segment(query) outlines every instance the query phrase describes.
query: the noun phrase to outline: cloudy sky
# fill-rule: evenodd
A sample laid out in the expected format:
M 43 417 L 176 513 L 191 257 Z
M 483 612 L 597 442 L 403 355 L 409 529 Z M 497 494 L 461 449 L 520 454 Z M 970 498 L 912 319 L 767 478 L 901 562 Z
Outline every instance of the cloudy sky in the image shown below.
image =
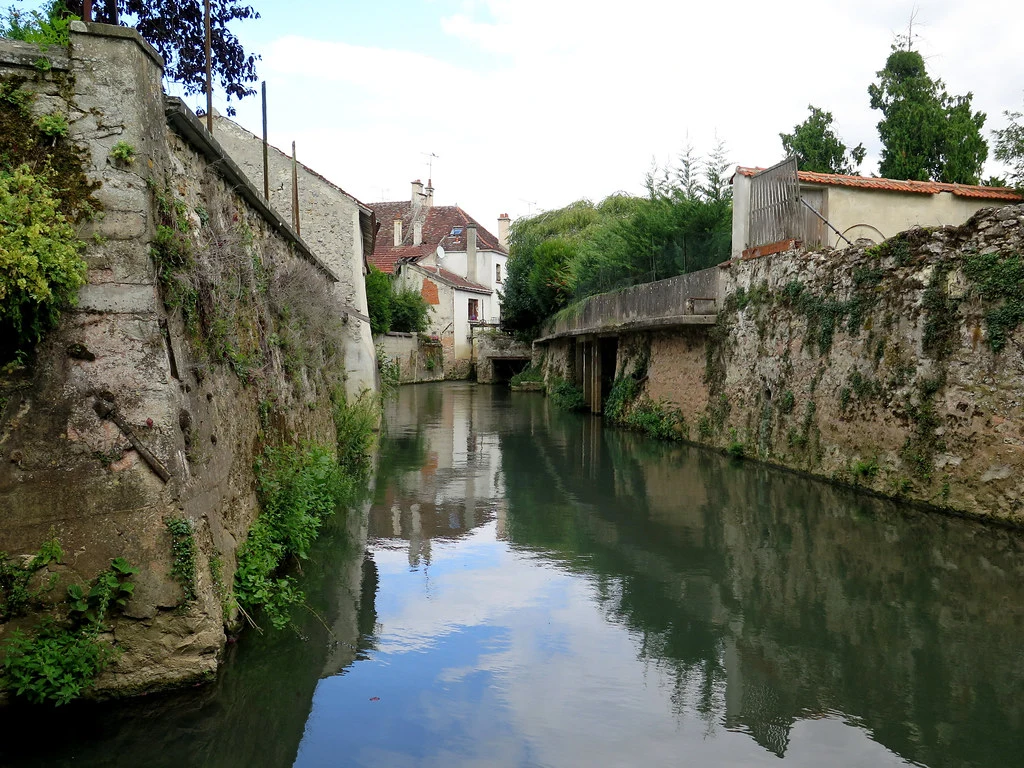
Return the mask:
M 732 163 L 768 165 L 782 158 L 779 134 L 804 119 L 809 103 L 833 112 L 844 141 L 869 148 L 862 173 L 876 172 L 879 146 L 875 126 L 880 114 L 869 109 L 867 88 L 916 8 L 914 34 L 932 75 L 943 79 L 951 93 L 974 92 L 974 107 L 988 113 L 987 130 L 1005 126 L 1004 109 L 1024 109 L 1024 8 L 1018 0 L 918 0 L 917 4 L 875 0 L 685 2 L 658 0 L 381 0 L 377 2 L 252 0 L 263 17 L 235 27 L 245 45 L 262 56 L 258 74 L 268 82 L 271 142 L 282 148 L 297 140 L 300 159 L 365 202 L 408 198 L 410 180 L 428 177 L 428 154 L 435 154 L 432 173 L 437 204 L 458 204 L 488 226 L 504 211 L 514 217 L 561 206 L 584 196 L 596 201 L 615 191 L 639 192 L 650 163 L 671 161 L 689 141 L 700 154 L 710 151 L 718 137 L 725 142 Z M 260 130 L 259 100 L 251 97 L 239 105 L 238 121 L 256 133 Z M 1000 171 L 990 160 L 988 173 Z

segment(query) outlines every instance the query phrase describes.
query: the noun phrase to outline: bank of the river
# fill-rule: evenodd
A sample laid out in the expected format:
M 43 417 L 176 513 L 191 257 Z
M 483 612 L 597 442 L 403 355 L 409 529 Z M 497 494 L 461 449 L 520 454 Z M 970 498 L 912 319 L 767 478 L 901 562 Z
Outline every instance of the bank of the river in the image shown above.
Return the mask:
M 300 579 L 312 608 L 297 632 L 242 635 L 215 686 L 125 705 L 79 706 L 47 716 L 50 738 L 30 745 L 0 740 L 0 762 L 13 768 L 111 765 L 181 766 L 474 765 L 517 766 L 638 765 L 759 766 L 1002 766 L 1015 764 L 1024 745 L 1024 712 L 1017 694 L 1024 683 L 1024 661 L 1017 644 L 1024 627 L 1024 540 L 1019 532 L 928 513 L 752 463 L 737 463 L 712 451 L 607 428 L 596 417 L 555 411 L 543 396 L 459 383 L 404 386 L 390 405 L 374 495 L 363 520 L 367 533 L 329 528 Z M 16 710 L 4 725 L 25 732 L 35 713 Z
M 611 418 L 671 433 L 714 448 L 893 497 L 1018 526 L 1024 525 L 1024 333 L 1019 321 L 1024 317 L 1024 205 L 982 210 L 962 227 L 916 228 L 876 246 L 856 245 L 845 250 L 810 253 L 795 251 L 728 263 L 719 270 L 717 324 L 617 334 L 606 339 L 614 360 L 614 383 L 610 382 Z M 543 352 L 549 390 L 580 378 L 573 338 L 548 342 Z

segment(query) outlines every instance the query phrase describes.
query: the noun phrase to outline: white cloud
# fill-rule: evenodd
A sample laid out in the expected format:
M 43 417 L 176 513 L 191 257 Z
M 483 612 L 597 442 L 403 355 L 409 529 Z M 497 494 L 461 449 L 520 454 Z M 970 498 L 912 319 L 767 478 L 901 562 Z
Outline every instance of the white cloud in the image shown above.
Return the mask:
M 406 198 L 411 179 L 426 176 L 426 151 L 440 155 L 433 168 L 437 203 L 458 203 L 490 227 L 499 213 L 526 214 L 529 201 L 543 208 L 558 207 L 582 196 L 598 199 L 618 190 L 638 192 L 652 157 L 661 162 L 679 152 L 688 134 L 698 153 L 711 150 L 716 133 L 726 141 L 734 163 L 769 164 L 782 155 L 778 134 L 805 118 L 808 103 L 833 112 L 843 138 L 850 144 L 864 142 L 869 151 L 868 173 L 879 149 L 875 127 L 879 115 L 869 109 L 867 87 L 884 63 L 895 34 L 904 29 L 911 9 L 879 0 L 826 3 L 797 0 L 771 5 L 750 1 L 698 5 L 652 0 L 579 3 L 574 0 L 482 0 L 436 7 L 441 35 L 451 41 L 451 55 L 359 45 L 356 38 L 333 42 L 297 36 L 280 38 L 264 54 L 264 67 L 285 92 L 272 123 L 285 140 L 300 137 L 306 161 L 366 201 Z M 1009 0 L 983 0 L 967 5 L 946 0 L 918 3 L 917 40 L 933 75 L 944 79 L 952 93 L 974 92 L 974 107 L 989 114 L 989 128 L 1002 125 L 1001 111 L 1024 105 L 1024 60 L 1016 54 L 1024 32 L 1024 14 Z

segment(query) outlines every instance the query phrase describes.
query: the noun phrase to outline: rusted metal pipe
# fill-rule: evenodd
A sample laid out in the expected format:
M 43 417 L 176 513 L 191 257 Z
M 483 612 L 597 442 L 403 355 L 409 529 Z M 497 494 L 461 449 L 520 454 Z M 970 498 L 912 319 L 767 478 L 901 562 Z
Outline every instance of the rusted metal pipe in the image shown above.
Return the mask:
M 92 0 L 83 0 L 83 5 L 82 20 L 88 23 L 92 21 L 92 7 L 93 3 Z
M 298 176 L 297 169 L 296 142 L 292 141 L 292 196 L 293 224 L 297 235 L 301 236 L 299 208 Z

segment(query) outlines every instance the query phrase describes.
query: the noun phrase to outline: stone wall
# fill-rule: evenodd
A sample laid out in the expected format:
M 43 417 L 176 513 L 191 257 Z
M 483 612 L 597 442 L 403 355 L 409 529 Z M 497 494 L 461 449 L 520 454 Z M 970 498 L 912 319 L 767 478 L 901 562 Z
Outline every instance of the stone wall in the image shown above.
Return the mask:
M 445 375 L 443 348 L 439 342 L 424 342 L 418 334 L 406 333 L 388 333 L 374 337 L 374 343 L 382 356 L 399 367 L 399 382 L 405 384 L 443 380 Z
M 473 356 L 476 368 L 476 379 L 478 383 L 495 383 L 501 380 L 495 370 L 495 361 L 514 360 L 529 360 L 532 355 L 531 347 L 494 328 L 475 328 L 473 336 Z
M 46 539 L 58 538 L 65 554 L 52 595 L 58 600 L 68 584 L 87 582 L 119 556 L 139 567 L 134 598 L 110 632 L 122 655 L 98 682 L 99 691 L 144 691 L 212 675 L 225 642 L 224 623 L 235 618 L 226 594 L 233 580 L 236 550 L 257 514 L 252 461 L 266 441 L 307 439 L 333 445 L 331 395 L 344 378 L 344 339 L 334 298 L 335 276 L 256 194 L 191 113 L 176 111 L 171 131 L 165 113 L 160 57 L 131 29 L 74 23 L 67 52 L 50 51 L 51 68 L 38 68 L 39 49 L 8 41 L 0 42 L 0 76 L 24 78 L 24 87 L 38 93 L 34 110 L 67 114 L 71 140 L 83 150 L 88 178 L 96 182 L 101 214 L 81 227 L 89 270 L 78 304 L 40 346 L 30 367 L 4 371 L 0 387 L 0 550 L 13 555 L 35 552 Z M 198 548 L 196 601 L 185 604 L 181 587 L 171 578 L 172 552 L 167 519 L 191 520 Z M 173 230 L 185 242 L 189 271 L 169 273 L 154 266 L 161 236 Z M 298 349 L 292 323 L 321 329 L 317 344 Z M 109 150 L 120 140 L 135 148 L 135 162 L 116 162 Z M 32 616 L 0 624 L 0 638 L 37 620 Z
M 364 245 L 373 238 L 372 211 L 342 189 L 303 164 L 298 162 L 297 167 L 301 236 L 314 252 L 339 277 L 335 289 L 346 311 L 345 346 L 347 376 L 346 391 L 351 398 L 357 396 L 364 390 L 376 390 L 376 365 L 368 315 L 364 278 Z M 262 140 L 227 118 L 217 116 L 214 122 L 214 137 L 262 194 L 263 184 Z M 270 204 L 292 221 L 292 158 L 270 145 L 268 153 Z
M 1024 206 L 982 210 L 961 227 L 915 228 L 877 246 L 861 244 L 842 251 L 790 252 L 722 264 L 717 325 L 619 335 L 617 376 L 645 366 L 642 391 L 665 408 L 680 409 L 689 440 L 882 494 L 995 520 L 1024 525 L 1024 386 L 1024 327 L 1009 331 L 999 352 L 999 325 L 1024 313 L 1018 298 L 1024 291 Z M 560 338 L 546 345 L 543 355 L 548 376 L 574 380 L 574 341 Z M 1012 296 L 1008 305 L 998 292 L 1004 288 Z M 995 282 L 985 285 L 986 268 Z

